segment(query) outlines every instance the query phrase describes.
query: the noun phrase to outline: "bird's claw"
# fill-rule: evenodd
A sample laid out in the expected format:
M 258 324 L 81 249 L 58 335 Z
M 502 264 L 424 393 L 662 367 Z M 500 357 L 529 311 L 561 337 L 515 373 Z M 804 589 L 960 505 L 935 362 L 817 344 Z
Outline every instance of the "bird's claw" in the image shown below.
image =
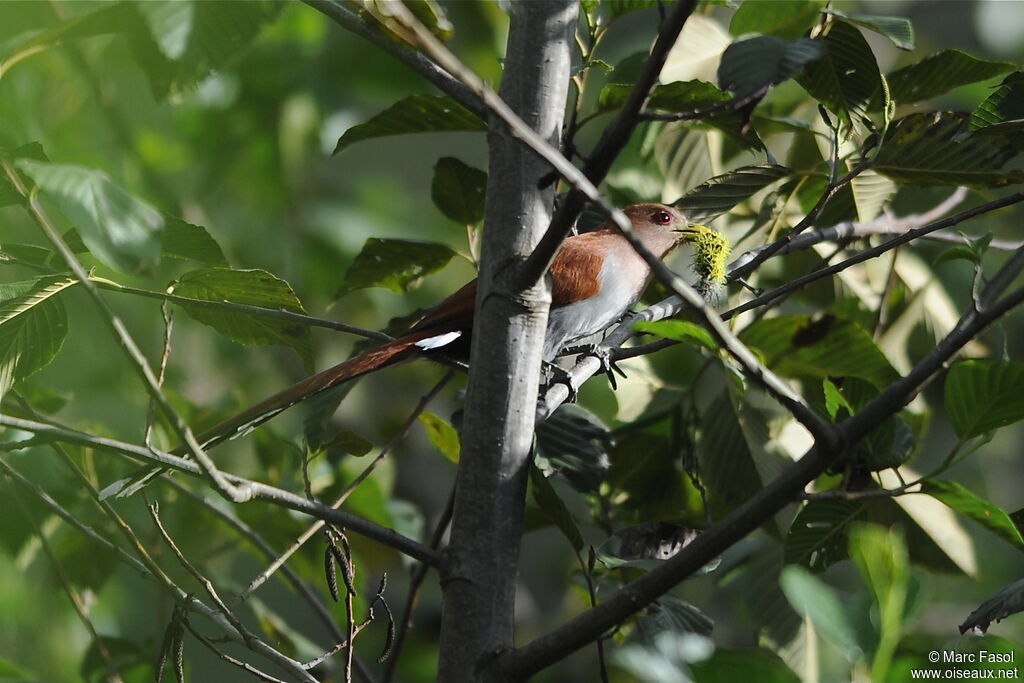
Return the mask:
M 565 402 L 572 403 L 576 403 L 578 399 L 578 392 L 579 388 L 576 384 L 571 373 L 558 365 L 545 361 L 545 365 L 550 373 L 549 381 L 549 385 L 560 384 L 564 384 L 569 392 Z
M 626 373 L 618 366 L 613 357 L 613 349 L 599 344 L 592 344 L 580 348 L 579 352 L 581 356 L 591 356 L 595 358 L 600 362 L 601 370 L 607 375 L 610 384 L 613 390 L 617 390 L 617 382 L 615 376 L 616 373 L 623 378 L 627 378 Z

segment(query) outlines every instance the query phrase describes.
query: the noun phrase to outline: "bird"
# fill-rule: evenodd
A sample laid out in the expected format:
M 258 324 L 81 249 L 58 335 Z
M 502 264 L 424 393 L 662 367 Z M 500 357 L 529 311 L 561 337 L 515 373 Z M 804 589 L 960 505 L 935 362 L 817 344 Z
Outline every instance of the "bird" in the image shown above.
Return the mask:
M 613 225 L 608 221 L 592 231 L 566 237 L 550 265 L 551 301 L 542 358 L 550 364 L 569 344 L 602 331 L 621 318 L 637 301 L 653 277 L 650 267 Z M 419 357 L 441 354 L 457 358 L 467 358 L 478 283 L 474 279 L 430 310 L 404 334 L 292 385 L 248 409 L 222 422 L 199 436 L 197 441 L 206 449 L 252 429 L 292 406 L 318 393 L 361 376 Z M 699 239 L 711 230 L 703 226 L 691 224 L 677 208 L 659 203 L 640 203 L 623 208 L 637 236 L 652 253 L 661 259 L 683 242 Z

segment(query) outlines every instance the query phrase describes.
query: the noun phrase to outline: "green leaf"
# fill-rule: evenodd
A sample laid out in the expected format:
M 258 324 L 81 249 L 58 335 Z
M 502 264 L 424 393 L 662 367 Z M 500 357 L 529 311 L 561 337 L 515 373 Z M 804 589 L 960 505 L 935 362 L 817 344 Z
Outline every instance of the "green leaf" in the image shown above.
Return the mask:
M 772 35 L 787 39 L 795 39 L 804 35 L 818 20 L 825 3 L 819 0 L 810 1 L 804 0 L 775 0 L 771 2 L 744 2 L 733 15 L 728 29 L 735 37 L 750 33 L 756 33 Z
M 990 79 L 1014 70 L 1016 65 L 1008 62 L 997 62 L 978 59 L 960 50 L 947 49 L 923 59 L 919 62 L 899 69 L 886 76 L 892 100 L 901 103 L 917 102 L 935 97 L 961 86 Z M 872 102 L 875 107 L 881 107 L 881 99 Z
M 932 264 L 936 266 L 951 261 L 959 259 L 963 259 L 980 266 L 979 256 L 976 251 L 965 245 L 955 245 L 940 253 L 937 258 L 932 261 Z
M 716 353 L 719 347 L 717 342 L 708 330 L 692 322 L 677 320 L 662 320 L 651 322 L 640 322 L 634 323 L 633 328 L 639 331 L 658 335 L 665 338 L 689 344 L 698 348 L 702 347 Z
M 738 681 L 756 681 L 760 683 L 797 683 L 801 680 L 777 654 L 765 648 L 747 649 L 732 649 L 716 647 L 711 657 L 700 662 L 696 662 L 691 665 L 694 683 L 734 683 Z
M 999 172 L 1000 168 L 1017 153 L 998 138 L 966 133 L 967 115 L 959 112 L 929 112 L 909 115 L 892 123 L 872 166 L 875 170 L 897 181 L 929 185 L 965 185 L 978 188 L 993 187 L 1024 181 L 1024 173 L 1018 170 Z
M 1020 550 L 1024 550 L 1024 537 L 1005 510 L 981 498 L 958 483 L 952 481 L 936 480 L 925 480 L 920 491 L 935 498 L 957 512 L 972 519 Z
M 0 265 L 15 265 L 28 264 L 50 269 L 55 255 L 50 249 L 31 244 L 5 243 L 0 248 Z
M 229 265 L 219 245 L 205 228 L 188 223 L 177 217 L 165 216 L 164 232 L 162 248 L 163 256 L 193 261 L 215 267 L 221 266 L 225 267 Z
M 717 512 L 727 512 L 746 502 L 762 488 L 762 482 L 750 447 L 745 437 L 737 410 L 727 392 L 723 393 L 709 404 L 701 417 L 701 427 L 697 447 L 701 475 L 708 490 Z
M 473 225 L 482 221 L 484 216 L 485 197 L 487 176 L 485 172 L 467 165 L 458 159 L 451 157 L 443 157 L 435 164 L 431 190 L 432 198 L 435 204 L 448 218 L 462 225 Z
M 693 633 L 708 636 L 712 633 L 714 626 L 714 621 L 698 608 L 688 602 L 670 594 L 664 594 L 638 618 L 638 635 L 645 640 L 651 640 L 650 636 L 665 632 L 670 632 L 674 634 Z
M 802 508 L 793 522 L 784 542 L 785 563 L 801 565 L 815 572 L 823 571 L 833 564 L 847 558 L 847 537 L 850 524 L 859 517 L 863 506 L 858 502 L 839 500 L 815 500 L 808 503 Z
M 866 331 L 853 323 L 828 315 L 815 320 L 807 315 L 791 315 L 763 319 L 743 330 L 740 337 L 743 342 L 760 351 L 770 367 L 783 376 L 824 378 L 833 377 L 856 377 L 864 379 L 879 387 L 884 386 L 899 376 Z
M 626 14 L 639 10 L 657 7 L 659 6 L 659 0 L 604 0 L 601 4 L 608 11 L 609 21 L 613 21 L 618 18 Z
M 809 94 L 831 111 L 837 114 L 845 124 L 850 125 L 851 121 L 866 116 L 869 103 L 882 91 L 882 82 L 880 72 L 872 50 L 858 29 L 842 21 L 833 21 L 821 41 L 825 51 L 824 57 L 810 64 L 797 81 Z
M 582 406 L 565 404 L 561 406 L 545 421 L 536 425 L 536 437 L 537 455 L 535 461 L 544 474 L 558 473 L 565 477 L 575 489 L 584 492 L 596 492 L 607 475 L 610 467 L 609 452 L 615 442 L 608 427 L 595 415 Z
M 123 272 L 134 273 L 150 270 L 159 260 L 161 248 L 161 235 L 164 224 L 163 217 L 152 206 L 127 192 L 117 185 L 103 172 L 78 166 L 48 163 L 22 158 L 16 164 L 20 170 L 27 174 L 75 225 L 92 254 L 106 264 Z
M 443 268 L 455 253 L 443 244 L 395 239 L 369 238 L 364 245 L 362 250 L 346 272 L 344 280 L 334 297 L 338 298 L 358 289 L 373 287 L 381 287 L 396 293 L 405 293 L 416 287 L 423 278 Z
M 699 223 L 706 223 L 729 211 L 738 204 L 789 175 L 791 170 L 780 165 L 766 164 L 747 166 L 716 176 L 687 192 L 685 196 L 672 204 L 683 211 L 689 220 Z
M 823 381 L 823 393 L 826 405 L 826 409 L 831 420 L 835 421 L 840 407 L 845 408 L 850 415 L 854 414 L 854 410 L 844 396 L 830 379 L 826 378 Z
M 1006 141 L 1019 150 L 1024 148 L 1024 135 L 1021 131 L 1024 114 L 1024 72 L 1018 71 L 1006 77 L 995 91 L 979 105 L 971 115 L 968 125 L 968 129 L 975 132 L 998 133 L 1004 134 Z
M 1024 363 L 1019 363 L 985 359 L 958 362 L 949 370 L 945 382 L 945 407 L 955 432 L 962 441 L 1024 419 Z
M 373 449 L 373 444 L 359 433 L 352 430 L 341 430 L 325 443 L 320 446 L 324 449 L 337 449 L 356 457 L 361 457 L 369 453 Z
M 68 328 L 66 310 L 60 300 L 55 297 L 78 281 L 62 275 L 54 275 L 29 280 L 0 284 L 0 398 L 17 382 L 29 376 L 49 364 L 60 350 L 66 337 Z
M 878 608 L 879 642 L 875 652 L 872 667 L 872 680 L 888 680 L 887 675 L 895 649 L 901 637 L 910 576 L 910 563 L 906 543 L 898 528 L 889 529 L 873 524 L 861 524 L 851 529 L 849 550 L 851 558 L 874 597 Z
M 730 95 L 712 84 L 701 80 L 679 81 L 655 86 L 647 103 L 648 108 L 677 113 L 685 113 L 705 108 L 730 99 Z M 598 99 L 598 110 L 603 111 L 618 108 L 624 104 L 633 86 L 629 84 L 617 83 L 609 83 L 601 89 Z
M 416 133 L 439 132 L 484 131 L 487 126 L 478 117 L 448 96 L 412 95 L 398 102 L 366 122 L 352 127 L 341 136 L 334 151 L 336 155 L 355 142 L 378 137 Z
M 305 313 L 300 301 L 288 283 L 263 270 L 237 270 L 220 268 L 189 271 L 172 285 L 169 291 L 179 296 L 206 301 L 228 302 L 301 313 Z M 308 366 L 312 366 L 312 351 L 309 330 L 305 325 L 247 312 L 209 308 L 194 304 L 180 304 L 190 317 L 215 329 L 229 339 L 248 346 L 283 345 L 293 348 Z
M 722 89 L 733 91 L 739 97 L 755 94 L 795 76 L 803 70 L 805 66 L 825 56 L 825 47 L 820 41 L 804 38 L 792 42 L 773 36 L 762 35 L 743 38 L 732 43 L 723 53 L 717 75 L 719 84 Z
M 852 195 L 856 207 L 858 220 L 862 222 L 868 222 L 876 218 L 897 192 L 898 187 L 895 182 L 872 169 L 867 169 L 851 180 Z M 851 170 L 856 163 L 851 159 L 848 163 Z
M 424 411 L 418 416 L 418 420 L 423 426 L 430 441 L 439 452 L 454 463 L 458 463 L 460 459 L 461 447 L 460 437 L 456 429 L 442 418 L 428 411 Z
M 579 553 L 583 547 L 583 539 L 577 526 L 564 502 L 559 497 L 550 483 L 536 466 L 530 466 L 530 479 L 533 496 L 538 505 L 569 541 L 575 551 Z
M 902 17 L 887 16 L 848 12 L 829 8 L 828 13 L 834 16 L 840 17 L 851 23 L 868 29 L 889 38 L 895 46 L 903 50 L 913 50 L 915 45 L 915 38 L 913 26 L 909 19 Z
M 809 618 L 817 629 L 830 640 L 847 652 L 855 652 L 858 648 L 853 628 L 847 615 L 847 611 L 840 602 L 833 589 L 802 567 L 791 565 L 783 569 L 780 579 L 780 584 L 786 597 L 797 613 Z

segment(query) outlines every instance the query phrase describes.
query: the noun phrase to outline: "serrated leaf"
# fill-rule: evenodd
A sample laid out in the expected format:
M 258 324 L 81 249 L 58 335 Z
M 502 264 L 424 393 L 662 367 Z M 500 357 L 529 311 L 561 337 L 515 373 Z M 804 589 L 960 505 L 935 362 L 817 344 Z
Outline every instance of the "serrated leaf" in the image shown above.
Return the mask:
M 164 233 L 162 247 L 162 252 L 164 256 L 186 260 L 190 260 L 210 266 L 228 266 L 228 263 L 219 245 L 205 228 L 188 223 L 179 218 L 165 215 Z
M 877 15 L 860 13 L 846 12 L 830 8 L 829 14 L 842 18 L 849 22 L 883 35 L 899 48 L 903 50 L 913 50 L 915 45 L 915 38 L 913 26 L 909 19 L 901 17 Z
M 300 301 L 288 283 L 263 270 L 237 270 L 222 268 L 213 268 L 187 272 L 172 285 L 169 291 L 179 296 L 206 301 L 228 302 L 301 313 L 305 313 Z M 304 325 L 247 312 L 208 308 L 198 305 L 182 303 L 182 307 L 190 317 L 213 328 L 233 341 L 249 346 L 284 345 L 294 349 L 308 367 L 312 365 L 312 351 L 309 330 Z
M 606 477 L 610 468 L 609 449 L 613 447 L 614 440 L 609 429 L 596 415 L 579 405 L 562 405 L 548 419 L 536 426 L 537 465 L 547 475 L 553 472 L 563 475 L 575 489 L 584 492 L 596 492 Z
M 851 121 L 866 116 L 869 103 L 882 91 L 881 75 L 873 52 L 859 30 L 842 21 L 833 21 L 820 41 L 824 49 L 824 56 L 810 64 L 797 81 L 808 93 L 831 111 L 837 114 L 845 124 L 850 125 Z
M 1024 181 L 1024 173 L 1016 169 L 1002 172 L 998 170 L 1018 152 L 998 138 L 966 133 L 967 115 L 959 112 L 930 112 L 908 115 L 892 123 L 872 167 L 880 173 L 901 182 L 931 185 L 965 185 L 978 188 L 1001 186 Z
M 439 452 L 454 463 L 459 463 L 461 450 L 461 443 L 458 431 L 442 418 L 428 411 L 424 411 L 418 416 L 418 420 L 423 426 L 430 441 Z
M 395 239 L 369 238 L 356 258 L 346 271 L 345 278 L 335 295 L 336 299 L 355 290 L 372 287 L 381 287 L 396 293 L 405 293 L 416 287 L 423 278 L 443 268 L 455 253 L 447 246 L 437 243 Z
M 693 322 L 677 320 L 662 320 L 651 322 L 640 322 L 634 323 L 633 328 L 639 331 L 654 334 L 669 339 L 689 344 L 693 346 L 705 348 L 712 352 L 717 352 L 719 345 L 709 331 Z
M 786 177 L 791 173 L 790 169 L 777 165 L 766 164 L 742 167 L 714 177 L 689 191 L 672 205 L 683 211 L 689 220 L 699 223 L 708 222 L 729 211 L 735 206 L 760 191 Z
M 807 570 L 801 567 L 791 565 L 784 568 L 780 577 L 780 584 L 786 597 L 796 612 L 810 619 L 816 628 L 831 641 L 849 653 L 857 650 L 855 633 L 847 615 L 847 611 L 840 602 L 834 590 Z
M 801 565 L 814 572 L 821 572 L 833 564 L 846 558 L 849 526 L 860 514 L 863 507 L 859 502 L 836 500 L 816 500 L 808 503 L 800 510 L 793 522 L 784 542 L 785 563 Z
M 899 69 L 886 76 L 891 98 L 898 103 L 908 103 L 917 102 L 944 94 L 957 87 L 990 79 L 1016 69 L 1013 63 L 981 60 L 959 50 L 947 49 L 923 59 L 919 62 Z M 876 107 L 881 106 L 881 99 L 872 103 Z
M 17 167 L 29 176 L 75 225 L 91 253 L 107 265 L 123 272 L 134 273 L 150 270 L 159 261 L 164 220 L 160 213 L 147 203 L 122 189 L 101 171 L 72 165 L 48 163 L 22 158 L 16 162 Z
M 472 167 L 453 157 L 443 157 L 435 164 L 431 190 L 432 199 L 439 210 L 452 220 L 463 225 L 473 225 L 482 222 L 484 215 L 487 172 Z
M 69 287 L 73 286 L 78 281 L 61 275 L 53 275 L 30 280 L 0 284 L 0 398 L 17 382 L 29 376 L 49 364 L 60 350 L 67 334 L 67 315 L 63 303 L 55 297 Z
M 953 365 L 946 376 L 944 394 L 945 407 L 954 430 L 962 441 L 1018 421 L 1024 418 L 1024 363 L 1019 363 L 986 359 L 961 361 Z
M 487 126 L 478 117 L 449 96 L 412 95 L 398 102 L 366 122 L 349 128 L 338 141 L 334 154 L 338 154 L 349 146 L 359 141 L 380 137 L 416 133 L 440 132 L 485 131 Z
M 993 620 L 997 622 L 1011 615 L 1024 611 L 1024 578 L 1007 586 L 985 601 L 975 609 L 959 627 L 961 635 L 969 630 L 978 629 L 984 633 Z
M 760 35 L 741 39 L 734 42 L 723 53 L 717 74 L 719 85 L 722 89 L 733 91 L 739 98 L 762 91 L 797 75 L 808 65 L 823 57 L 825 53 L 825 47 L 820 41 L 804 38 L 790 42 L 777 37 Z
M 1024 538 L 1008 514 L 1001 508 L 981 498 L 957 482 L 940 480 L 925 480 L 920 491 L 935 498 L 957 512 L 972 519 L 1020 550 L 1024 550 Z
M 1006 77 L 995 91 L 979 105 L 971 115 L 968 125 L 968 129 L 977 133 L 981 132 L 1001 134 L 1008 143 L 1018 150 L 1024 148 L 1024 135 L 1021 131 L 1024 117 L 1024 72 L 1018 71 Z
M 577 526 L 564 502 L 559 497 L 550 483 L 536 466 L 530 466 L 530 478 L 533 496 L 538 505 L 569 541 L 575 551 L 579 553 L 583 547 L 583 539 Z
M 829 315 L 815 320 L 807 315 L 790 315 L 761 319 L 741 332 L 740 339 L 749 346 L 760 351 L 770 367 L 783 376 L 824 378 L 831 377 L 856 377 L 864 379 L 879 387 L 884 386 L 899 376 L 868 333 L 853 323 Z
M 752 33 L 757 33 L 777 36 L 786 39 L 795 39 L 804 35 L 818 20 L 825 3 L 819 0 L 775 0 L 771 2 L 744 2 L 733 15 L 729 27 L 730 33 L 736 36 Z
M 826 409 L 831 420 L 835 421 L 840 408 L 845 408 L 850 415 L 854 414 L 854 410 L 846 398 L 829 378 L 823 379 L 823 394 L 825 399 Z

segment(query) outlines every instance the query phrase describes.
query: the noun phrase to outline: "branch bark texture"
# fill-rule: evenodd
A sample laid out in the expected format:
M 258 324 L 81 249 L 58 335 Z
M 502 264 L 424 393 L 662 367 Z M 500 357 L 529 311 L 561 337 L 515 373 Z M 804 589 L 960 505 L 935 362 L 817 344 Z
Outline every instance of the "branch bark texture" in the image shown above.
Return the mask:
M 535 247 L 550 221 L 554 188 L 539 186 L 550 167 L 494 121 L 488 137 L 490 158 L 485 223 L 486 239 L 482 254 L 462 448 L 449 549 L 443 580 L 444 596 L 439 681 L 480 681 L 480 664 L 491 652 L 512 646 L 515 583 L 542 349 L 551 289 L 545 280 L 521 290 L 512 279 L 518 268 Z M 511 4 L 511 23 L 500 95 L 506 104 L 543 139 L 557 148 L 568 91 L 572 41 L 579 5 L 571 0 Z

